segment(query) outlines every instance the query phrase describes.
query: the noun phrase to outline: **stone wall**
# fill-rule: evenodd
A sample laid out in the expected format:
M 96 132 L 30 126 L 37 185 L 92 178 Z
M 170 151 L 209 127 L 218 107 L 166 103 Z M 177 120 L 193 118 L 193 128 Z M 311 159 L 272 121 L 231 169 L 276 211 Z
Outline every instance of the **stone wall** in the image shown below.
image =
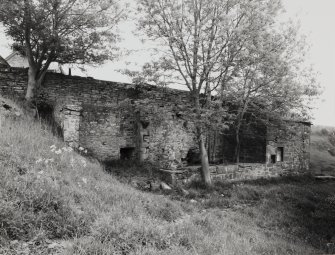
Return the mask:
M 167 164 L 179 165 L 191 147 L 195 147 L 194 140 L 194 134 L 179 115 L 180 108 L 189 105 L 187 92 L 151 86 L 144 86 L 138 87 L 130 84 L 102 81 L 89 78 L 78 77 L 52 73 L 47 73 L 43 87 L 37 99 L 40 105 L 50 105 L 54 120 L 63 131 L 64 140 L 75 147 L 82 147 L 102 161 L 109 161 L 119 159 L 123 157 L 131 157 L 136 158 L 140 157 L 144 160 L 158 161 L 167 167 Z M 27 70 L 18 68 L 2 69 L 0 71 L 0 93 L 5 96 L 23 98 L 25 93 L 27 80 Z M 134 106 L 142 103 L 146 108 L 149 104 L 154 112 L 138 113 L 139 109 Z M 128 107 L 123 107 L 124 101 L 128 101 Z M 149 122 L 143 128 L 142 122 Z
M 210 166 L 211 177 L 215 181 L 231 181 L 252 180 L 260 178 L 271 178 L 284 176 L 301 175 L 306 175 L 311 174 L 309 167 L 310 151 L 310 139 L 311 127 L 310 123 L 304 122 L 286 121 L 280 125 L 266 127 L 264 135 L 261 140 L 264 140 L 264 150 L 263 154 L 264 162 L 260 163 L 220 164 Z M 181 183 L 187 183 L 195 180 L 199 180 L 201 175 L 199 167 L 186 167 L 175 172 L 164 171 L 165 175 L 170 176 L 166 179 L 174 184 Z M 246 141 L 251 141 L 254 139 L 249 139 Z M 229 146 L 224 149 L 228 150 Z M 253 148 L 252 144 L 250 147 Z
M 210 166 L 211 177 L 213 181 L 234 181 L 251 180 L 255 180 L 261 178 L 274 178 L 286 176 L 305 175 L 311 174 L 308 169 L 292 168 L 292 164 L 285 162 L 279 162 L 275 164 L 248 163 L 244 163 L 227 165 L 214 165 Z M 173 172 L 169 171 L 163 171 L 166 177 L 166 181 L 175 185 L 178 184 L 186 184 L 195 180 L 200 180 L 200 176 L 201 176 L 199 167 L 190 167 L 183 170 Z
M 171 170 L 182 169 L 191 150 L 197 152 L 197 145 L 195 137 L 195 127 L 183 116 L 190 105 L 188 92 L 151 86 L 144 86 L 95 80 L 91 78 L 76 77 L 53 73 L 48 73 L 40 93 L 37 98 L 38 105 L 48 105 L 52 118 L 62 131 L 64 140 L 72 146 L 77 148 L 81 147 L 102 161 L 106 162 L 119 159 L 138 159 L 142 161 L 148 160 L 160 164 L 162 168 Z M 256 128 L 257 132 L 243 138 L 242 145 L 246 149 L 242 156 L 248 161 L 255 154 L 254 161 L 236 165 L 232 164 L 224 164 L 211 166 L 212 175 L 214 179 L 227 179 L 231 180 L 250 179 L 261 177 L 274 177 L 288 174 L 305 173 L 309 168 L 309 147 L 310 127 L 309 123 L 288 121 L 283 129 L 276 126 L 264 128 Z M 23 98 L 25 93 L 27 80 L 27 69 L 11 68 L 0 68 L 0 93 L 4 96 L 18 98 Z M 213 132 L 208 137 L 209 155 L 212 163 L 224 163 L 228 153 L 234 150 L 219 132 Z M 196 176 L 198 173 L 181 170 L 177 174 L 183 179 Z
M 310 146 L 311 124 L 306 122 L 285 121 L 282 127 L 275 126 L 271 126 L 267 128 L 267 139 L 266 156 L 266 160 L 267 164 L 276 163 L 274 164 L 281 163 L 288 164 L 291 169 L 302 170 L 309 170 L 310 158 Z

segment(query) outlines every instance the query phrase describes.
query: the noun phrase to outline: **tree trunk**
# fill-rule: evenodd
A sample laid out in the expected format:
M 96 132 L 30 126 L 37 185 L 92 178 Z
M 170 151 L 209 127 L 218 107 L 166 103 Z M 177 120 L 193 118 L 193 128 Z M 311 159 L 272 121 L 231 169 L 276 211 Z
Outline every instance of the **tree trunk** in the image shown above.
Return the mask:
M 238 116 L 239 116 L 237 120 L 238 121 L 237 123 L 235 135 L 236 141 L 235 154 L 235 158 L 237 165 L 240 161 L 239 162 L 240 156 L 240 143 L 241 145 L 240 138 L 240 132 L 244 116 L 245 113 L 248 107 L 249 102 L 249 98 L 248 98 L 244 101 L 243 108 L 239 112 Z
M 201 171 L 202 179 L 207 188 L 208 187 L 212 185 L 210 173 L 209 168 L 209 163 L 208 156 L 204 141 L 203 136 L 201 133 L 201 128 L 197 128 L 199 144 L 201 161 Z
M 201 172 L 203 183 L 208 187 L 212 185 L 210 173 L 209 168 L 209 164 L 208 155 L 205 144 L 204 138 L 202 133 L 202 129 L 200 126 L 196 127 L 197 135 L 199 146 L 200 152 L 201 166 Z M 200 113 L 200 108 L 199 95 L 195 94 L 194 97 L 194 103 L 197 114 L 199 119 L 201 118 Z
M 237 164 L 241 161 L 239 161 L 240 157 L 240 125 L 238 125 L 236 129 L 235 136 L 236 141 L 235 152 L 235 161 Z
M 36 71 L 32 68 L 30 67 L 28 71 L 28 84 L 26 93 L 25 97 L 26 101 L 31 102 L 33 99 L 35 95 L 38 84 L 37 84 L 38 82 L 36 78 Z
M 41 74 L 38 78 L 37 73 L 34 69 L 30 67 L 28 71 L 28 82 L 27 89 L 25 97 L 26 101 L 25 110 L 26 110 L 26 114 L 30 116 L 31 117 L 37 117 L 38 113 L 36 107 L 33 102 L 34 97 L 35 97 L 37 92 L 41 85 L 45 75 L 45 73 Z

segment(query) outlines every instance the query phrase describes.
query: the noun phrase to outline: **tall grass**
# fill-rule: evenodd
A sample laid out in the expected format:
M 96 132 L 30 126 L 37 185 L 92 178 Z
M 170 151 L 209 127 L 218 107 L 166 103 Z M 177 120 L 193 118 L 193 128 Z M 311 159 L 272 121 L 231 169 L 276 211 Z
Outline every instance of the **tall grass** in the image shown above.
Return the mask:
M 6 247 L 11 240 L 29 241 L 39 239 L 41 243 L 46 239 L 67 239 L 71 244 L 64 253 L 71 254 L 206 254 L 308 254 L 317 252 L 310 245 L 295 237 L 290 233 L 259 224 L 262 216 L 256 215 L 258 208 L 253 211 L 224 210 L 214 205 L 206 207 L 190 203 L 187 197 L 183 203 L 161 195 L 144 193 L 119 182 L 111 175 L 105 172 L 98 162 L 86 159 L 70 149 L 51 134 L 49 129 L 44 125 L 24 120 L 7 120 L 1 121 L 0 134 L 0 245 Z M 251 188 L 235 194 L 236 200 L 246 200 L 252 195 L 257 201 L 263 196 Z M 269 222 L 269 217 L 264 216 L 264 221 Z M 266 214 L 265 209 L 260 209 L 262 213 Z
M 334 157 L 335 149 L 335 145 L 331 143 L 332 134 L 335 130 L 335 128 L 331 127 L 313 126 L 312 128 L 311 143 L 311 166 L 314 171 L 318 174 L 335 175 L 335 155 Z

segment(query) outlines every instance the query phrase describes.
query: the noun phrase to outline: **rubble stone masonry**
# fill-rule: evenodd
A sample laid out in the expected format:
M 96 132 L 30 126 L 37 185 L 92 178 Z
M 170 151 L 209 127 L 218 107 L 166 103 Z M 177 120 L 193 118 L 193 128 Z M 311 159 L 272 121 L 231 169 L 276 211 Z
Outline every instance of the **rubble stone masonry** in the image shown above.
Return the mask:
M 194 126 L 183 118 L 183 109 L 190 106 L 188 92 L 177 90 L 146 85 L 145 86 L 96 80 L 91 78 L 78 77 L 52 73 L 47 73 L 43 86 L 37 98 L 37 103 L 44 109 L 49 109 L 49 114 L 62 131 L 65 142 L 76 148 L 82 147 L 100 160 L 106 162 L 119 159 L 137 159 L 141 161 L 147 160 L 158 163 L 165 169 L 170 169 L 174 170 L 181 167 L 190 150 L 197 148 L 194 130 Z M 267 128 L 266 151 L 263 163 L 231 165 L 219 165 L 211 166 L 212 173 L 215 179 L 233 179 L 237 180 L 304 172 L 308 171 L 309 161 L 309 147 L 310 127 L 308 123 L 294 122 L 294 129 L 298 131 L 290 136 L 282 133 L 275 127 Z M 27 81 L 27 69 L 17 68 L 0 68 L 0 92 L 4 97 L 19 98 L 24 98 Z M 221 143 L 220 151 L 211 153 L 223 157 Z
M 163 164 L 180 163 L 182 158 L 186 156 L 189 149 L 195 146 L 193 132 L 184 125 L 184 121 L 177 117 L 179 105 L 187 106 L 188 102 L 187 92 L 151 86 L 138 87 L 130 84 L 102 81 L 83 77 L 69 76 L 53 73 L 47 73 L 43 86 L 37 100 L 40 105 L 46 104 L 50 106 L 55 121 L 63 131 L 64 140 L 74 147 L 82 147 L 102 161 L 108 161 L 123 158 L 135 157 L 153 161 L 161 160 Z M 27 81 L 27 70 L 18 68 L 1 68 L 0 73 L 0 93 L 5 96 L 17 98 L 24 98 Z M 155 119 L 162 115 L 159 111 L 151 116 L 140 116 L 132 105 L 133 101 L 150 100 L 151 109 L 164 109 L 162 121 L 156 123 Z M 123 107 L 122 105 L 127 99 L 129 104 L 128 108 Z M 148 122 L 144 127 L 143 122 Z

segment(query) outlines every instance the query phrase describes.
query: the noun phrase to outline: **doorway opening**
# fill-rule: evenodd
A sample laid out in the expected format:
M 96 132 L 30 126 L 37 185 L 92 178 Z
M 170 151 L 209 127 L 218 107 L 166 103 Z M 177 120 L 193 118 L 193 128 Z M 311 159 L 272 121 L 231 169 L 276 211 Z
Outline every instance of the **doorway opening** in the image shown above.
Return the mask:
M 126 147 L 124 148 L 120 148 L 120 159 L 123 160 L 130 160 L 134 159 L 135 149 L 136 148 L 130 147 Z

